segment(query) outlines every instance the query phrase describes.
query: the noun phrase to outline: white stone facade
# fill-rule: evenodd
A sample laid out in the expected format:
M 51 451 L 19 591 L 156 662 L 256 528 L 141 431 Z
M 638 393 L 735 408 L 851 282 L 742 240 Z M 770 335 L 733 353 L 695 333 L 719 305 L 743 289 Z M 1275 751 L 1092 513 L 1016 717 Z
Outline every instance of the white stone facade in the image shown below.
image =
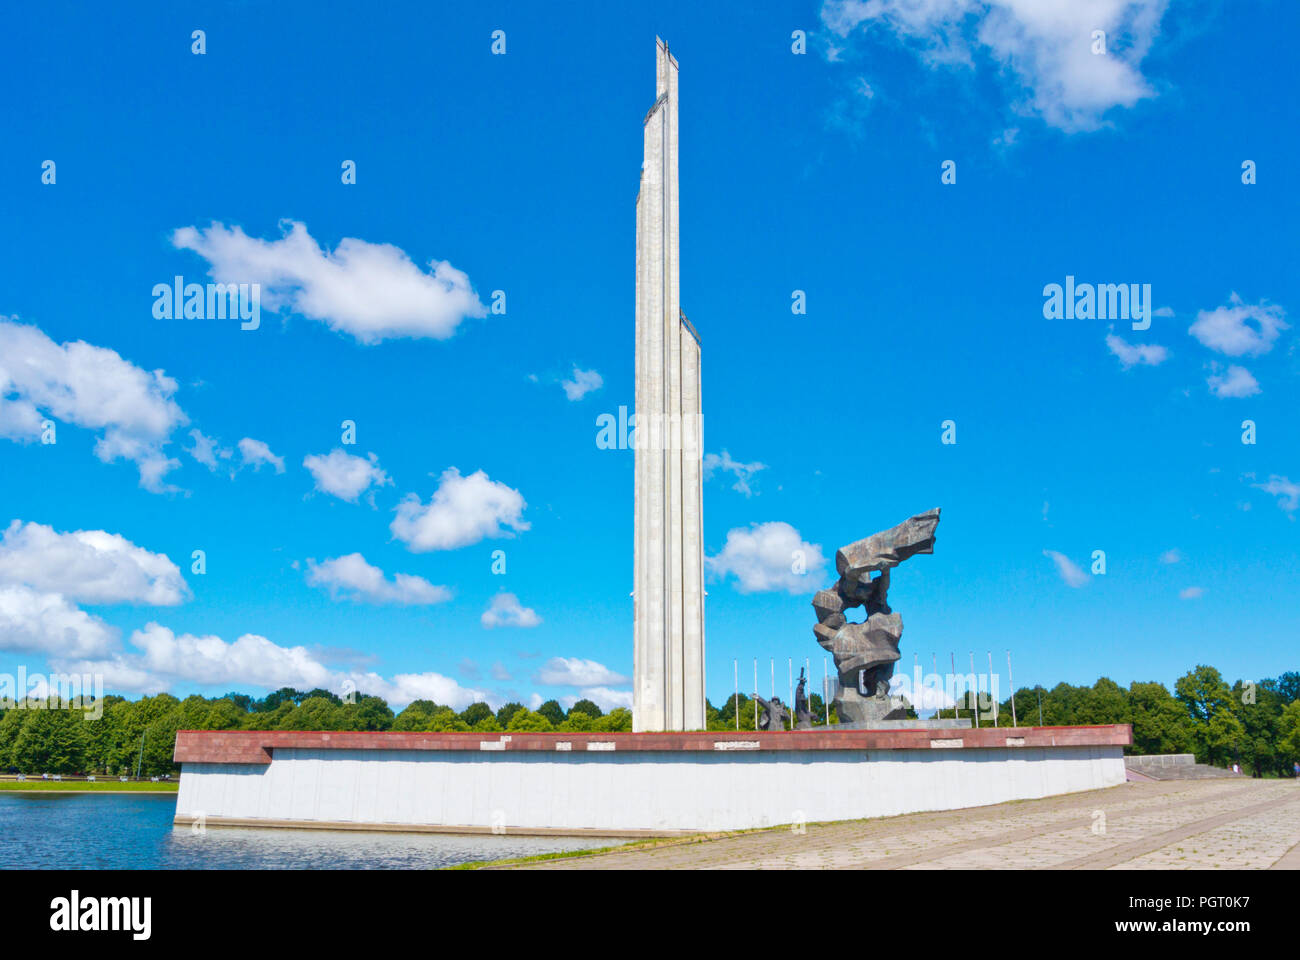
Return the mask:
M 264 820 L 283 826 L 324 824 L 364 827 L 403 825 L 484 831 L 628 834 L 747 829 L 788 823 L 843 820 L 962 808 L 1115 786 L 1126 781 L 1122 745 L 1003 748 L 787 751 L 747 750 L 745 741 L 726 741 L 713 751 L 621 751 L 574 743 L 571 750 L 531 751 L 275 749 L 270 765 L 184 762 L 176 810 L 176 821 Z

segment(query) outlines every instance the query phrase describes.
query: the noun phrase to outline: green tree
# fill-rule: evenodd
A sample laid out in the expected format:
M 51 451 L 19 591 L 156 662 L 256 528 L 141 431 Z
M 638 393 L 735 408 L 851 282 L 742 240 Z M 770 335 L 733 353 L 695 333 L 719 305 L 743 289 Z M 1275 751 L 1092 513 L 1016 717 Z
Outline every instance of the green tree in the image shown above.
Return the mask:
M 1191 750 L 1193 733 L 1192 723 L 1184 706 L 1172 696 L 1163 684 L 1156 682 L 1132 682 L 1129 691 L 1129 700 L 1133 730 L 1133 752 L 1141 754 L 1162 754 L 1187 752 Z
M 597 732 L 632 732 L 632 714 L 629 709 L 620 707 L 615 709 L 595 720 L 595 728 Z
M 493 712 L 487 703 L 479 701 L 471 704 L 460 714 L 460 719 L 470 726 L 475 727 L 484 720 L 493 717 Z
M 1198 665 L 1195 669 L 1182 677 L 1175 683 L 1175 695 L 1184 705 L 1194 722 L 1202 726 L 1208 723 L 1218 711 L 1230 709 L 1231 691 L 1217 669 L 1206 665 Z
M 1225 765 L 1231 762 L 1234 755 L 1240 750 L 1245 737 L 1244 726 L 1230 710 L 1218 710 L 1213 715 L 1201 734 L 1201 740 L 1207 762 L 1214 763 L 1221 761 Z
M 563 732 L 590 732 L 596 730 L 599 718 L 580 710 L 571 709 L 565 721 L 556 728 Z
M 525 709 L 521 709 L 512 715 L 507 726 L 507 731 L 532 732 L 546 732 L 553 731 L 555 727 L 550 718 L 539 710 L 535 712 Z
M 557 725 L 563 722 L 566 717 L 565 711 L 556 700 L 552 699 L 545 702 L 535 711 L 545 717 L 553 725 Z
M 333 703 L 326 697 L 310 697 L 298 704 L 280 723 L 279 729 L 299 731 L 332 731 L 341 729 L 343 707 Z
M 261 700 L 254 703 L 253 712 L 268 712 L 276 710 L 282 703 L 288 701 L 295 706 L 306 698 L 304 694 L 290 687 L 284 687 L 269 694 Z
M 390 728 L 395 731 L 421 731 L 429 729 L 428 724 L 432 717 L 445 708 L 430 700 L 414 700 L 396 716 Z
M 589 699 L 583 698 L 574 703 L 569 712 L 570 718 L 575 710 L 585 714 L 592 718 L 598 718 L 603 716 L 603 712 L 599 706 Z
M 498 709 L 496 716 L 497 722 L 504 728 L 508 728 L 510 720 L 517 711 L 524 709 L 523 705 L 517 702 L 508 702 Z
M 296 708 L 295 703 L 288 698 L 279 702 L 275 708 L 265 711 L 254 711 L 245 716 L 243 728 L 251 730 L 263 730 L 282 729 L 282 725 L 285 720 Z
M 363 731 L 381 731 L 390 729 L 394 719 L 394 714 L 383 699 L 378 697 L 358 694 L 354 703 L 345 703 L 339 708 L 343 725 L 337 729 Z
M 1278 754 L 1283 764 L 1300 762 L 1300 700 L 1293 700 L 1284 709 L 1278 724 L 1279 735 L 1278 746 Z

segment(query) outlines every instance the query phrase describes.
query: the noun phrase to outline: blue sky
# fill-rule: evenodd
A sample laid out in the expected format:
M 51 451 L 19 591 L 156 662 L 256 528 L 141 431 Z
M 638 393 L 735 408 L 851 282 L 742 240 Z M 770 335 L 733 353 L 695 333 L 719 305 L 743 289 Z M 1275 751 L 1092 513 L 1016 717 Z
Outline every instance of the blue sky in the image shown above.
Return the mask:
M 457 704 L 589 695 L 607 707 L 631 702 L 632 452 L 598 449 L 596 417 L 632 406 L 634 208 L 644 114 L 654 100 L 653 36 L 664 36 L 681 65 L 682 303 L 703 340 L 704 449 L 720 461 L 705 486 L 707 688 L 714 704 L 731 694 L 733 657 L 748 690 L 753 659 L 820 663 L 810 597 L 832 581 L 834 549 L 936 505 L 944 509 L 936 551 L 895 571 L 890 603 L 904 616 L 903 664 L 1013 650 L 1016 684 L 1173 679 L 1200 661 L 1247 679 L 1296 669 L 1299 461 L 1293 34 L 1300 16 L 1284 3 L 878 3 L 540 8 L 536 5 L 163 4 L 111 11 L 56 4 L 11 12 L 0 52 L 7 129 L 0 164 L 5 232 L 0 294 L 0 672 L 94 669 L 112 692 L 203 692 L 354 683 L 402 703 L 417 695 Z M 153 288 L 174 278 L 260 282 L 262 323 L 155 317 Z M 1077 282 L 1150 284 L 1154 315 L 1145 331 L 1124 320 L 1044 318 L 1044 286 Z M 828 561 L 799 578 L 788 570 L 791 544 Z

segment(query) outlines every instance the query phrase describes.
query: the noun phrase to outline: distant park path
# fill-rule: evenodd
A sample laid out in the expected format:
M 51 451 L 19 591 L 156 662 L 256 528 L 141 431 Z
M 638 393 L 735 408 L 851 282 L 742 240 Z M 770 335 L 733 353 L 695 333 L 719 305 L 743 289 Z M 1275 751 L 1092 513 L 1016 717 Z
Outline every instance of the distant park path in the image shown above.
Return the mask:
M 808 825 L 802 834 L 787 828 L 669 842 L 594 855 L 518 864 L 515 869 L 1000 869 L 1300 869 L 1300 783 L 1294 780 L 1232 779 L 1129 783 L 1104 790 L 962 810 L 916 814 L 884 819 Z

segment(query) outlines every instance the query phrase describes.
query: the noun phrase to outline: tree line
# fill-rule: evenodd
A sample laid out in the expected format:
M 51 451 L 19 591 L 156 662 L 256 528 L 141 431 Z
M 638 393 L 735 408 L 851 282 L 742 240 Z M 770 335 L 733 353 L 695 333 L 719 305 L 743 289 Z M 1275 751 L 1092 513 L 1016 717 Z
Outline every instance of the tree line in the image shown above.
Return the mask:
M 1227 768 L 1235 763 L 1252 776 L 1291 776 L 1300 757 L 1300 671 L 1254 682 L 1237 680 L 1230 686 L 1215 667 L 1200 664 L 1176 681 L 1172 693 L 1160 682 L 1134 682 L 1126 689 L 1105 676 L 1090 687 L 1061 683 L 1049 690 L 1041 686 L 1018 689 L 1014 694 L 1015 716 L 1022 726 L 1039 725 L 1061 725 L 1127 723 L 1133 726 L 1133 754 L 1193 753 L 1200 762 Z M 970 716 L 972 696 L 963 693 L 956 708 L 940 711 L 943 716 Z M 1012 725 L 1012 696 L 997 708 L 997 726 Z M 988 725 L 992 711 L 990 702 L 981 711 L 981 724 Z
M 567 711 L 554 699 L 532 710 L 514 701 L 495 710 L 479 701 L 460 711 L 428 700 L 415 700 L 396 714 L 381 697 L 351 695 L 347 702 L 329 691 L 282 688 L 260 699 L 236 692 L 209 699 L 195 694 L 182 700 L 165 693 L 133 700 L 107 695 L 90 715 L 57 700 L 0 701 L 0 769 L 32 775 L 82 773 L 153 776 L 179 772 L 172 758 L 177 730 L 249 730 L 551 732 L 630 732 L 632 713 L 624 707 L 605 712 L 589 699 L 578 700 Z M 1226 766 L 1236 762 L 1257 776 L 1290 775 L 1291 763 L 1300 762 L 1300 672 L 1252 683 L 1237 681 L 1230 687 L 1215 668 L 1200 665 L 1178 680 L 1172 693 L 1162 684 L 1134 682 L 1126 689 L 1105 677 L 1090 686 L 1024 687 L 1014 693 L 1015 712 L 1021 726 L 1040 723 L 1050 725 L 1131 723 L 1134 733 L 1133 753 L 1195 753 L 1200 761 Z M 741 693 L 728 698 L 720 708 L 706 703 L 707 730 L 754 730 L 757 703 Z M 825 725 L 828 711 L 819 693 L 808 697 L 814 725 Z M 996 709 L 998 726 L 1012 725 L 1011 696 Z M 970 716 L 970 696 L 965 694 L 953 711 Z M 992 723 L 992 702 L 983 704 L 981 724 Z M 840 722 L 831 707 L 829 723 Z

